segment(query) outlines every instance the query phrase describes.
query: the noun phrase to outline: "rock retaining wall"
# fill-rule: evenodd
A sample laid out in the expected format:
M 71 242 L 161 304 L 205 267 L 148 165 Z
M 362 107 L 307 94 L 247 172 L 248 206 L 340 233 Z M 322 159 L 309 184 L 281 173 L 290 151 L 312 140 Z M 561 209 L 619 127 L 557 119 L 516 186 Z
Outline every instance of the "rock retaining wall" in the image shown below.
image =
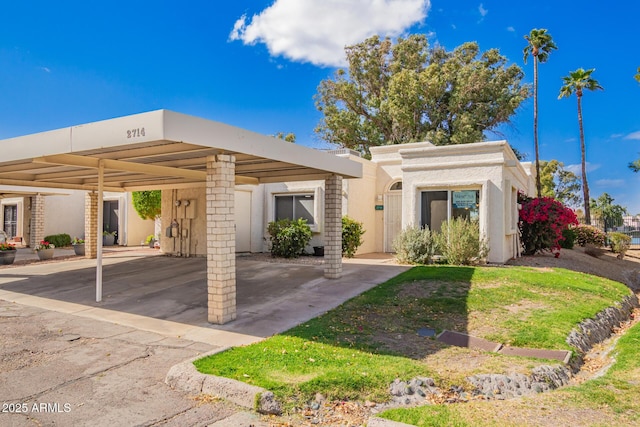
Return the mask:
M 597 344 L 603 341 L 611 336 L 614 328 L 618 326 L 623 322 L 628 320 L 633 309 L 639 306 L 638 297 L 634 294 L 627 297 L 617 306 L 608 308 L 600 312 L 592 319 L 587 319 L 579 324 L 577 328 L 570 333 L 566 341 L 570 345 L 575 348 L 583 355 Z
M 531 375 L 515 374 L 508 375 L 490 374 L 472 376 L 466 379 L 476 387 L 474 394 L 481 394 L 488 398 L 503 399 L 552 390 L 567 385 L 573 374 L 578 371 L 582 363 L 582 357 L 592 348 L 612 335 L 614 328 L 630 318 L 631 313 L 639 304 L 638 297 L 634 294 L 627 297 L 616 306 L 607 308 L 598 313 L 593 319 L 587 319 L 582 322 L 568 336 L 567 343 L 578 350 L 578 360 L 571 367 L 565 366 L 540 366 L 533 369 Z
M 600 312 L 592 319 L 587 319 L 579 324 L 568 336 L 567 343 L 578 350 L 578 356 L 571 366 L 563 365 L 552 366 L 546 365 L 539 366 L 533 369 L 530 375 L 526 375 L 518 373 L 510 374 L 485 374 L 473 376 L 466 378 L 475 388 L 470 395 L 500 400 L 549 391 L 567 385 L 574 373 L 578 371 L 582 363 L 582 357 L 592 348 L 612 335 L 614 328 L 630 318 L 631 312 L 640 305 L 636 294 L 627 297 L 617 305 L 606 309 Z M 432 379 L 415 378 L 408 382 L 397 380 L 390 385 L 390 393 L 395 404 L 404 405 L 416 405 L 429 400 L 426 396 L 430 394 L 436 396 L 442 395 L 443 391 L 436 387 Z M 462 391 L 461 387 L 453 387 L 447 402 L 451 403 L 469 400 L 469 394 Z

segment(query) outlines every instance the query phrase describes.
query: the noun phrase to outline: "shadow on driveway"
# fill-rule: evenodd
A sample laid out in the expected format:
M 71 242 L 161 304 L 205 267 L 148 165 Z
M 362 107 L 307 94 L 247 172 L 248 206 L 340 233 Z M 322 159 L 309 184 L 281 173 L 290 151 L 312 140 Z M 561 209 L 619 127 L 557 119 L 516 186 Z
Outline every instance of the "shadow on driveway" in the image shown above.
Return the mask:
M 84 259 L 32 264 L 0 269 L 0 299 L 128 325 L 169 335 L 183 334 L 177 324 L 248 335 L 257 339 L 281 332 L 328 310 L 350 298 L 404 271 L 408 268 L 390 263 L 388 257 L 378 255 L 352 260 L 344 264 L 344 277 L 336 280 L 323 279 L 323 265 L 306 265 L 264 262 L 242 257 L 237 257 L 237 319 L 225 325 L 212 325 L 207 322 L 207 297 L 206 260 L 202 258 L 180 258 L 164 256 L 128 256 L 124 254 L 105 258 L 103 269 L 103 302 L 95 303 L 95 260 Z

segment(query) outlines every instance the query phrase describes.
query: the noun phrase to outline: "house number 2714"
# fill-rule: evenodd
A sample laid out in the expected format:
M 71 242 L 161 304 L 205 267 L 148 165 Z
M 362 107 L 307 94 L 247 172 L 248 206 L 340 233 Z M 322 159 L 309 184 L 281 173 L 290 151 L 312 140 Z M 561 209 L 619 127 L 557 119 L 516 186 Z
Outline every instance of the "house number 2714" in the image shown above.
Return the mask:
M 145 136 L 145 129 L 144 127 L 142 128 L 138 128 L 125 131 L 127 132 L 127 137 L 128 139 Z

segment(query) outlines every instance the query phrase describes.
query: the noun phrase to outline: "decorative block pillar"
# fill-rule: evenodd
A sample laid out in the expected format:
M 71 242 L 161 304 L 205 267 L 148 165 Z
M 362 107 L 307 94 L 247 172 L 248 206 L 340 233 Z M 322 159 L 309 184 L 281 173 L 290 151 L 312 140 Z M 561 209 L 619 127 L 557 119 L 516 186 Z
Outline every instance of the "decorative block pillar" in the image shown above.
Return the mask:
M 44 196 L 40 194 L 35 195 L 30 197 L 31 201 L 31 209 L 30 232 L 29 246 L 33 248 L 41 241 L 44 239 L 44 234 L 45 204 Z
M 86 192 L 85 197 L 85 257 L 93 259 L 97 258 L 97 252 L 98 238 L 102 238 L 102 236 L 98 236 L 97 231 L 98 209 L 98 194 L 95 192 Z
M 206 201 L 207 249 L 208 318 L 208 322 L 216 324 L 223 324 L 236 319 L 236 282 L 234 201 L 235 191 L 235 157 L 230 155 L 207 156 Z
M 337 175 L 333 175 L 325 180 L 325 215 L 324 238 L 325 242 L 324 247 L 324 274 L 325 278 L 336 279 L 342 277 L 342 177 Z

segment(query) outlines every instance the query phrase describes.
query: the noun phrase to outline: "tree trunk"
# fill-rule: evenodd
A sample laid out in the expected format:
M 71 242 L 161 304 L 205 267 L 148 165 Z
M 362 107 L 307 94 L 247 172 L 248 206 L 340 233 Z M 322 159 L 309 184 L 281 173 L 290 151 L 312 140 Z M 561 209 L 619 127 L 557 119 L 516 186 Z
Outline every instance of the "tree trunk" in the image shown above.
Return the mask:
M 534 63 L 534 143 L 535 155 L 536 175 L 536 179 L 537 197 L 540 198 L 541 196 L 541 189 L 540 166 L 539 152 L 538 135 L 538 64 L 537 55 L 533 55 Z
M 585 220 L 586 224 L 591 225 L 590 206 L 590 202 L 589 189 L 587 180 L 586 169 L 586 153 L 584 136 L 582 112 L 581 103 L 581 98 L 582 94 L 577 91 L 578 112 L 578 116 L 580 135 L 581 160 L 582 174 L 582 181 L 584 202 Z

